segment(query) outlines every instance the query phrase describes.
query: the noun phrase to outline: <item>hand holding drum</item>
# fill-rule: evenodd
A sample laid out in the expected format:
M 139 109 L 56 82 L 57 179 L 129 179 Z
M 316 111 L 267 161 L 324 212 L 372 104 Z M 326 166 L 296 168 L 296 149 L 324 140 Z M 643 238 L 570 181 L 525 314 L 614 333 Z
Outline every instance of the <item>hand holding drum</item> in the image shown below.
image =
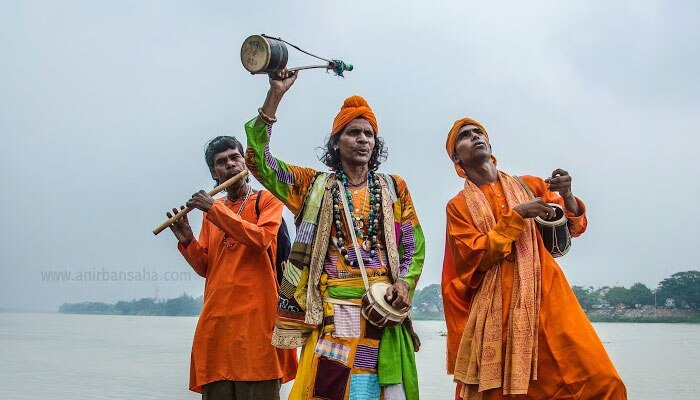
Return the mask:
M 544 201 L 540 198 L 535 198 L 525 202 L 517 205 L 513 207 L 513 211 L 517 212 L 521 217 L 525 219 L 534 218 L 540 218 L 546 220 L 555 217 L 555 211 L 553 207 Z

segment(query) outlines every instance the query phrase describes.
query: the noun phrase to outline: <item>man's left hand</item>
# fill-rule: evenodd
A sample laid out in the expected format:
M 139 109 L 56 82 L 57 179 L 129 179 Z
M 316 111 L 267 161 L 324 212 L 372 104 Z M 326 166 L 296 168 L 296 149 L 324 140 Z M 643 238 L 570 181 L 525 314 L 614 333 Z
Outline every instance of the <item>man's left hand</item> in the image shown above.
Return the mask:
M 391 287 L 387 289 L 387 298 L 392 305 L 394 307 L 399 310 L 405 310 L 411 307 L 411 300 L 409 296 L 409 290 L 408 283 L 398 280 Z
M 551 177 L 544 180 L 548 185 L 549 190 L 554 192 L 558 192 L 561 197 L 565 199 L 572 198 L 573 196 L 571 189 L 572 179 L 568 172 L 562 169 L 557 169 L 552 172 Z
M 572 213 L 576 216 L 582 215 L 583 210 L 582 210 L 572 192 L 571 187 L 572 179 L 568 172 L 562 169 L 557 169 L 552 172 L 552 176 L 544 180 L 546 182 L 550 191 L 558 192 L 563 199 L 566 210 Z
M 186 206 L 190 208 L 195 208 L 200 210 L 204 212 L 208 212 L 214 204 L 214 198 L 209 195 L 208 193 L 203 190 L 200 190 L 192 195 L 191 199 L 187 201 Z

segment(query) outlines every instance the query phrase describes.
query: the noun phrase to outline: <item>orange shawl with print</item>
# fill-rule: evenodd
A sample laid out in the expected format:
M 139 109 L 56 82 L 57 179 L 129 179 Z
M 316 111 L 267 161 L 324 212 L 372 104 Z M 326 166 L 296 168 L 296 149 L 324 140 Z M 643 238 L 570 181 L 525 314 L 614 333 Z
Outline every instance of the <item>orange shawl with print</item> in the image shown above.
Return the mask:
M 503 387 L 503 395 L 526 394 L 530 380 L 537 380 L 537 336 L 539 320 L 541 273 L 535 223 L 530 218 L 528 227 L 514 243 L 516 261 L 515 266 L 512 299 L 504 353 L 502 327 L 501 262 L 497 263 L 488 270 L 474 299 L 458 352 L 454 374 L 455 381 L 463 383 L 462 399 L 480 399 L 485 390 Z M 466 179 L 463 194 L 477 229 L 485 235 L 497 223 L 486 198 L 474 183 Z M 529 200 L 529 196 L 514 178 L 499 171 L 499 176 L 509 208 Z

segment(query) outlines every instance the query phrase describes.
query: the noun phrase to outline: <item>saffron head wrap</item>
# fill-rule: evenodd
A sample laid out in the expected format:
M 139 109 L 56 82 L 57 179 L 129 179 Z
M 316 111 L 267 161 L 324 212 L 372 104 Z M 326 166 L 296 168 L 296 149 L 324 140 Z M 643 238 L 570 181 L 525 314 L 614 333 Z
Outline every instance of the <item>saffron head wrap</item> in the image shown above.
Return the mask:
M 488 132 L 486 129 L 481 123 L 471 118 L 465 117 L 455 121 L 451 129 L 448 134 L 446 142 L 446 149 L 449 159 L 454 162 L 452 157 L 455 152 L 455 147 L 461 128 L 466 125 L 474 125 L 483 131 L 488 140 L 489 138 Z M 454 166 L 457 173 L 460 177 L 464 178 L 468 177 L 459 163 L 455 163 Z M 494 164 L 496 164 L 496 159 L 492 154 L 491 159 Z
M 368 121 L 373 128 L 375 136 L 378 134 L 378 129 L 377 120 L 371 108 L 363 97 L 356 95 L 346 98 L 341 109 L 335 118 L 333 124 L 331 135 L 339 133 L 348 123 L 357 118 L 362 118 Z

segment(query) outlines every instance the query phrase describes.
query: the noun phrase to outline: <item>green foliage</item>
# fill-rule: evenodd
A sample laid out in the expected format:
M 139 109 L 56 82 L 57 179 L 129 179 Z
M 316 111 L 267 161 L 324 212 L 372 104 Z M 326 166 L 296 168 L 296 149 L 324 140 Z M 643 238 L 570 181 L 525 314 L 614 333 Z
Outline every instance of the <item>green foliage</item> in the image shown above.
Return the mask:
M 85 302 L 81 303 L 77 303 L 73 304 L 65 303 L 59 307 L 59 313 L 84 314 L 113 314 L 113 309 L 112 305 L 107 304 L 99 302 Z
M 443 311 L 443 307 L 440 284 L 432 284 L 420 290 L 416 290 L 413 300 L 413 305 L 420 310 L 426 311 L 441 312 Z
M 177 298 L 161 301 L 151 298 L 136 299 L 129 301 L 120 301 L 115 304 L 88 302 L 60 305 L 59 313 L 99 314 L 191 316 L 199 315 L 202 307 L 202 297 L 194 298 L 185 293 Z M 583 309 L 590 311 L 599 306 L 624 304 L 627 308 L 632 308 L 636 305 L 654 305 L 654 293 L 642 283 L 636 283 L 628 289 L 623 287 L 603 287 L 595 289 L 593 287 L 571 286 Z M 696 309 L 700 308 L 700 271 L 687 271 L 674 274 L 660 283 L 656 293 L 658 305 L 662 306 L 667 298 L 674 298 L 678 307 Z M 414 319 L 444 319 L 444 314 L 440 284 L 432 284 L 420 290 L 416 290 L 413 299 L 413 308 L 412 315 Z M 700 318 L 696 313 L 689 316 L 633 316 L 625 315 L 602 314 L 589 317 L 595 322 L 699 322 Z
M 199 315 L 202 306 L 201 302 L 198 303 L 195 299 L 190 296 L 184 294 L 179 297 L 174 299 L 170 299 L 165 302 L 163 306 L 166 315 L 179 316 L 184 316 Z
M 625 288 L 620 286 L 610 288 L 603 297 L 608 303 L 614 306 L 621 305 L 629 305 L 629 290 Z
M 412 302 L 413 308 L 412 317 L 415 319 L 444 319 L 444 315 L 442 298 L 440 284 L 432 284 L 420 290 L 416 289 Z
M 120 301 L 115 304 L 95 303 L 76 303 L 78 304 L 65 303 L 59 307 L 59 313 L 90 314 L 107 314 L 130 315 L 169 316 L 197 316 L 201 312 L 203 297 L 194 298 L 186 294 L 184 294 L 179 297 L 162 301 L 158 301 L 152 298 L 143 298 L 138 300 L 124 301 Z
M 585 310 L 590 310 L 595 305 L 599 304 L 598 293 L 593 287 L 571 286 L 581 306 Z
M 637 305 L 654 305 L 654 299 L 653 292 L 645 285 L 641 283 L 636 283 L 628 289 L 620 286 L 609 288 L 604 292 L 603 299 L 613 306 L 622 305 L 629 308 L 633 308 Z
M 654 316 L 646 316 L 642 317 L 636 316 L 614 315 L 588 315 L 590 322 L 606 322 L 629 323 L 700 323 L 700 314 L 694 315 Z
M 654 296 L 651 290 L 645 285 L 641 283 L 636 283 L 629 288 L 628 294 L 627 305 L 632 306 L 639 304 L 642 305 L 654 305 Z
M 692 309 L 698 309 L 700 306 L 700 271 L 692 271 L 688 271 L 675 273 L 670 277 L 663 280 L 659 285 L 657 297 L 661 299 L 671 298 L 675 299 L 677 307 L 688 307 Z

